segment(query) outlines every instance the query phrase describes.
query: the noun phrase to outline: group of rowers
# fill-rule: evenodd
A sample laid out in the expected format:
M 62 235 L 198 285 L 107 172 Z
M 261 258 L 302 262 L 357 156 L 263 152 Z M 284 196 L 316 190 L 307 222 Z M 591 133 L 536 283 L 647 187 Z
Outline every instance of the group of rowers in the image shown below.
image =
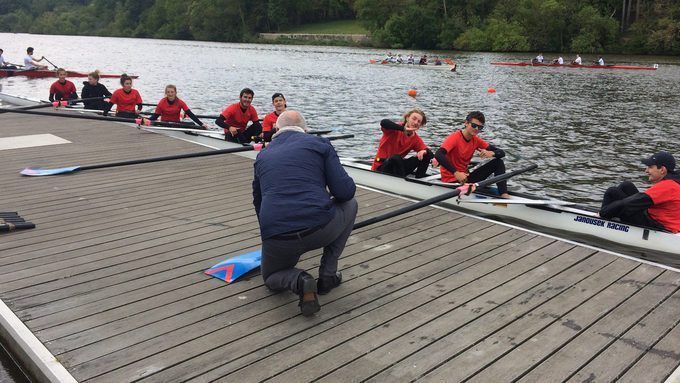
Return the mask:
M 413 65 L 416 64 L 414 55 L 410 54 L 405 58 L 400 54 L 395 55 L 391 52 L 388 52 L 386 56 L 382 61 L 384 63 L 395 63 L 400 64 L 404 63 Z M 432 58 L 431 64 L 428 61 L 428 56 L 425 54 L 420 57 L 418 61 L 418 65 L 444 65 L 442 61 L 437 55 Z
M 396 123 L 388 119 L 382 120 L 380 124 L 383 134 L 380 140 L 377 154 L 373 161 L 372 170 L 402 177 L 412 174 L 417 178 L 425 177 L 430 163 L 440 166 L 441 181 L 446 183 L 473 184 L 486 179 L 491 175 L 498 176 L 505 173 L 504 151 L 478 136 L 485 128 L 485 115 L 480 111 L 469 112 L 463 123 L 463 128 L 448 135 L 434 155 L 416 132 L 428 122 L 424 112 L 418 109 L 413 109 L 405 114 L 401 122 Z M 641 161 L 646 167 L 645 171 L 652 186 L 643 192 L 639 191 L 632 182 L 626 181 L 615 187 L 609 188 L 605 193 L 599 215 L 603 218 L 620 220 L 621 222 L 680 234 L 680 172 L 676 170 L 676 159 L 668 152 L 662 151 Z M 501 198 L 510 198 L 506 181 L 497 182 L 498 193 Z M 490 160 L 468 172 L 472 158 L 476 152 L 480 158 Z M 406 157 L 410 152 L 415 152 L 414 156 Z
M 533 60 L 532 58 L 532 63 L 536 63 L 543 64 L 545 63 L 544 57 L 542 53 L 539 53 Z M 564 59 L 562 56 L 558 56 L 558 57 L 552 60 L 551 64 L 564 65 Z M 570 63 L 573 65 L 583 65 L 581 55 L 577 54 L 575 59 Z M 593 62 L 596 64 L 601 66 L 605 66 L 604 59 L 600 55 L 597 61 Z
M 505 173 L 504 150 L 478 137 L 485 127 L 486 119 L 481 111 L 468 112 L 462 127 L 446 137 L 439 148 L 433 153 L 416 132 L 427 123 L 427 117 L 422 110 L 415 108 L 405 113 L 400 122 L 384 119 L 380 123 L 382 134 L 371 170 L 400 177 L 405 177 L 412 174 L 417 178 L 425 177 L 430 164 L 440 167 L 441 181 L 445 183 L 472 184 L 483 180 L 492 175 L 497 176 Z M 666 230 L 676 233 L 680 232 L 680 172 L 675 171 L 675 158 L 669 152 L 660 152 L 643 161 L 652 187 L 640 193 L 630 181 L 606 191 L 600 214 L 604 219 L 618 218 L 623 222 Z M 214 123 L 224 129 L 225 140 L 232 142 L 244 144 L 259 140 L 270 141 L 278 129 L 277 119 L 287 108 L 286 99 L 282 93 L 275 93 L 271 96 L 273 109 L 261 122 L 253 103 L 254 91 L 245 87 L 239 94 L 239 101 L 226 106 Z M 116 104 L 116 117 L 135 118 L 141 114 L 143 104 L 141 96 L 132 86 L 132 79 L 124 73 L 120 79 L 121 88 L 111 93 L 99 81 L 99 75 L 97 71 L 90 73 L 81 93 L 85 108 L 101 110 L 106 116 Z M 159 101 L 154 112 L 148 119 L 170 122 L 181 122 L 183 112 L 201 128 L 208 128 L 177 95 L 177 88 L 173 85 L 166 85 L 165 97 Z M 58 69 L 59 79 L 50 87 L 50 100 L 72 100 L 78 97 L 74 85 L 66 79 L 66 70 Z M 507 181 L 500 181 L 496 184 L 501 198 L 509 198 Z M 472 158 L 475 154 L 489 160 L 469 171 Z M 413 151 L 415 155 L 407 157 Z
M 257 111 L 252 105 L 254 93 L 250 88 L 244 88 L 239 94 L 239 101 L 226 107 L 216 119 L 214 123 L 224 129 L 225 140 L 244 144 L 256 140 L 270 141 L 272 136 L 276 131 L 276 122 L 280 114 L 286 110 L 286 99 L 282 93 L 275 93 L 272 97 L 273 111 L 260 120 Z M 121 87 L 112 93 L 100 81 L 99 71 L 95 71 L 88 74 L 88 80 L 83 83 L 83 87 L 80 95 L 85 109 L 102 111 L 103 115 L 107 116 L 116 105 L 115 116 L 125 118 L 138 118 L 142 113 L 143 101 L 139 91 L 133 88 L 133 79 L 126 74 L 121 75 L 120 80 Z M 203 122 L 195 115 L 184 101 L 177 96 L 177 86 L 169 84 L 165 88 L 165 96 L 157 104 L 155 110 L 148 119 L 152 121 L 159 120 L 165 122 L 181 122 L 184 116 L 188 117 L 196 124 L 198 129 L 208 129 L 208 125 Z M 74 83 L 66 79 L 67 71 L 60 67 L 57 71 L 58 79 L 50 86 L 49 101 L 67 101 L 79 99 Z

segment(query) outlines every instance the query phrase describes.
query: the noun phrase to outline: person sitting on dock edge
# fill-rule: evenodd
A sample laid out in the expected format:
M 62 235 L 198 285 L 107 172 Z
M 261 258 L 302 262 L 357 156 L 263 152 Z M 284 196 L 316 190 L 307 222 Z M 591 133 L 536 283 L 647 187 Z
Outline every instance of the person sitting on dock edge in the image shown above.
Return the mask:
M 675 170 L 676 162 L 671 153 L 664 151 L 660 151 L 652 156 L 641 161 L 646 167 L 645 171 L 652 186 L 643 192 L 639 192 L 636 186 L 630 181 L 625 181 L 617 186 L 608 188 L 604 195 L 601 208 L 599 213 L 600 217 L 607 219 L 618 218 L 621 222 L 641 226 L 665 230 L 675 233 L 680 233 L 680 172 Z
M 492 174 L 498 176 L 505 173 L 505 166 L 502 158 L 506 155 L 503 150 L 487 142 L 477 135 L 485 128 L 485 115 L 479 111 L 473 111 L 468 114 L 464 122 L 464 128 L 456 131 L 447 137 L 434 155 L 441 167 L 441 181 L 449 183 L 475 183 L 487 178 Z M 469 174 L 468 169 L 472 156 L 478 150 L 481 158 L 490 160 Z M 509 198 L 508 190 L 506 181 L 501 181 L 496 184 L 501 198 Z
M 245 88 L 241 90 L 239 97 L 239 102 L 234 103 L 225 108 L 215 122 L 218 126 L 223 127 L 226 141 L 235 142 L 243 144 L 250 142 L 260 135 L 262 129 L 257 112 L 251 104 L 254 97 L 254 92 L 249 88 Z M 248 125 L 252 120 L 252 125 Z
M 303 316 L 310 316 L 320 310 L 317 294 L 326 294 L 341 283 L 342 276 L 338 269 L 338 260 L 351 233 L 357 213 L 358 205 L 354 197 L 357 188 L 342 166 L 335 150 L 327 139 L 305 133 L 307 129 L 305 120 L 299 112 L 290 110 L 282 113 L 277 122 L 279 129 L 266 149 L 259 153 L 254 164 L 253 202 L 259 223 L 262 242 L 261 272 L 266 286 L 274 291 L 289 290 L 299 295 L 299 306 Z M 295 267 L 304 252 L 324 248 L 319 265 L 319 277 L 317 281 L 303 269 Z

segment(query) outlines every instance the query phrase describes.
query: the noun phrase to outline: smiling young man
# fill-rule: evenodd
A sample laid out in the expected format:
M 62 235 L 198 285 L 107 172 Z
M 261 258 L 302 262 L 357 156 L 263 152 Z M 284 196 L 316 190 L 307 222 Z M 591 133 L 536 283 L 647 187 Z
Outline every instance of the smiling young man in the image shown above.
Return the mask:
M 666 230 L 675 233 L 680 233 L 680 174 L 675 170 L 676 162 L 674 158 L 669 152 L 661 151 L 650 157 L 641 161 L 646 167 L 645 171 L 652 186 L 643 192 L 639 192 L 633 183 L 626 180 L 616 187 L 611 187 L 605 192 L 599 216 L 606 219 L 619 218 L 622 222 L 642 226 Z
M 505 155 L 504 151 L 487 142 L 477 135 L 484 129 L 485 117 L 483 113 L 478 111 L 473 111 L 468 114 L 464 122 L 464 128 L 456 131 L 447 137 L 434 155 L 441 166 L 441 178 L 442 182 L 474 183 L 484 180 L 492 174 L 498 176 L 505 173 L 505 166 L 502 159 Z M 473 156 L 478 150 L 481 159 L 492 159 L 468 174 L 468 167 Z M 509 198 L 506 180 L 497 183 L 498 191 L 502 198 Z
M 230 105 L 224 109 L 220 116 L 216 119 L 215 123 L 224 129 L 225 137 L 226 141 L 242 143 L 249 143 L 255 137 L 259 136 L 262 131 L 262 127 L 259 121 L 259 118 L 255 109 L 251 104 L 255 93 L 250 88 L 245 88 L 240 92 L 240 96 L 239 102 Z M 249 121 L 253 121 L 251 125 L 247 126 Z

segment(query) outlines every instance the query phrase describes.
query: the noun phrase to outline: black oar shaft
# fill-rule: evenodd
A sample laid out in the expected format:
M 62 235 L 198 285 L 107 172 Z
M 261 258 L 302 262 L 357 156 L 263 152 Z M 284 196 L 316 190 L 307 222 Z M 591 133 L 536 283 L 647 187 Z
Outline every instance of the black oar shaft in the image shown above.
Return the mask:
M 355 224 L 352 230 L 354 230 L 404 214 L 426 206 L 434 204 L 458 196 L 461 191 L 458 189 L 424 200 L 418 202 L 400 209 L 395 210 L 366 220 Z M 484 187 L 510 178 L 516 175 L 535 169 L 537 166 L 535 163 L 524 168 L 520 169 L 478 182 L 475 186 L 480 187 Z
M 104 121 L 132 123 L 137 123 L 135 119 L 116 117 L 108 117 L 92 115 L 51 112 L 36 111 L 28 110 L 22 110 L 7 108 L 0 108 L 0 112 L 5 112 L 25 114 L 46 116 L 81 119 Z M 152 121 L 150 125 L 156 126 L 175 127 L 192 128 L 196 128 L 196 125 L 183 123 L 176 123 L 157 121 Z
M 192 153 L 160 157 L 133 160 L 93 165 L 83 166 L 78 170 L 85 170 L 98 169 L 121 166 L 140 164 L 154 162 L 159 162 L 180 159 L 202 157 L 248 151 L 255 150 L 255 147 L 251 146 L 241 146 L 243 147 L 230 148 L 226 149 Z

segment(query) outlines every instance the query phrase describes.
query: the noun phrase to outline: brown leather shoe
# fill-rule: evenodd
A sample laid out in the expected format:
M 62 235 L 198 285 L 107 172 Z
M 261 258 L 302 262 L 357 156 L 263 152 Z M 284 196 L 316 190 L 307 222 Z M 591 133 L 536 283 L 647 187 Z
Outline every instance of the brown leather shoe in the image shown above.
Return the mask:
M 339 271 L 333 276 L 319 276 L 317 283 L 317 291 L 319 295 L 324 295 L 330 292 L 334 288 L 340 285 L 342 281 L 342 275 Z
M 303 316 L 311 316 L 320 310 L 320 306 L 317 295 L 317 287 L 316 282 L 312 276 L 306 273 L 301 273 L 298 279 L 299 293 L 299 304 L 300 310 Z

